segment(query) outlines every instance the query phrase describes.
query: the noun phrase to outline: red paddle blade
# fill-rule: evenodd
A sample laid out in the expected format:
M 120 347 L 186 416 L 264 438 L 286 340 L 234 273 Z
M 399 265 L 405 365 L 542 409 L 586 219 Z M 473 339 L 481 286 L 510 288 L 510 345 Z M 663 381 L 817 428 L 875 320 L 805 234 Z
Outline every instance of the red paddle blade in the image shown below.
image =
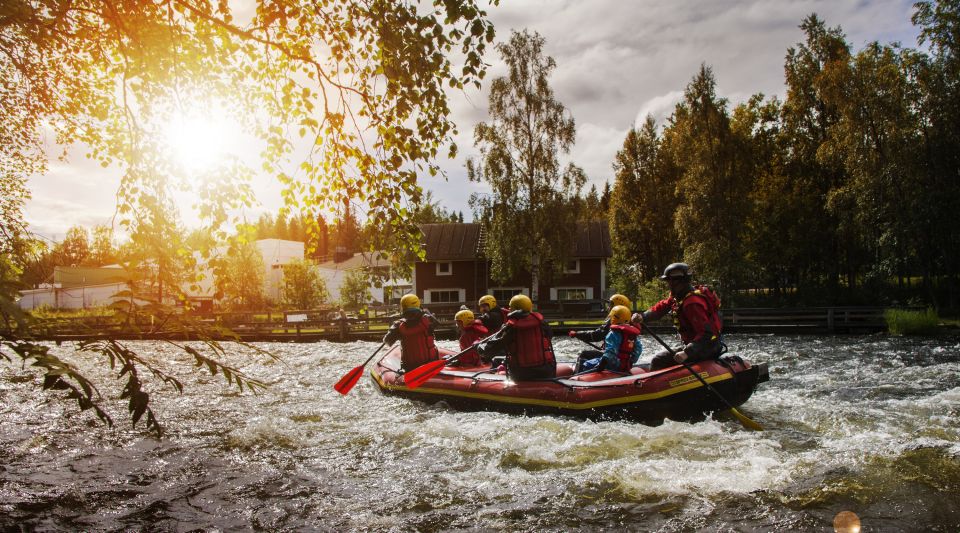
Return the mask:
M 427 381 L 441 372 L 448 361 L 445 358 L 422 365 L 404 374 L 404 381 L 408 389 L 414 389 L 420 386 Z
M 334 389 L 341 394 L 344 395 L 348 394 L 351 389 L 355 386 L 362 374 L 364 369 L 363 364 L 354 368 L 346 374 L 334 385 Z

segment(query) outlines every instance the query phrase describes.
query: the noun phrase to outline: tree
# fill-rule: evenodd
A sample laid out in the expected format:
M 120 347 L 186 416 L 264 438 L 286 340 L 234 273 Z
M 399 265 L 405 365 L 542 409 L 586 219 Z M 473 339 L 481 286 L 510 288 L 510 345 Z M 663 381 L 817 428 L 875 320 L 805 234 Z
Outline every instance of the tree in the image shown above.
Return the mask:
M 314 309 L 327 300 L 329 295 L 324 281 L 310 262 L 299 260 L 284 265 L 283 278 L 283 303 L 290 308 L 300 310 Z
M 484 74 L 483 51 L 495 34 L 474 0 L 437 1 L 432 7 L 393 1 L 367 3 L 357 0 L 325 3 L 257 0 L 255 9 L 211 0 L 135 0 L 120 3 L 95 0 L 10 0 L 0 4 L 0 121 L 0 178 L 2 182 L 3 252 L 12 247 L 26 177 L 41 172 L 46 163 L 41 133 L 48 126 L 61 144 L 83 143 L 90 147 L 89 156 L 105 166 L 118 162 L 122 175 L 117 204 L 121 227 L 132 236 L 165 227 L 157 211 L 169 207 L 169 193 L 177 188 L 192 191 L 209 232 L 225 243 L 233 214 L 252 204 L 251 170 L 236 159 L 198 175 L 174 160 L 163 132 L 176 116 L 204 110 L 213 98 L 247 130 L 261 135 L 265 148 L 259 168 L 282 183 L 286 201 L 315 221 L 322 211 L 341 210 L 352 201 L 362 204 L 371 226 L 396 230 L 389 245 L 406 250 L 418 249 L 420 235 L 405 217 L 404 202 L 419 197 L 418 172 L 438 173 L 436 159 L 455 133 L 443 88 L 477 85 Z M 30 364 L 47 371 L 46 386 L 67 390 L 83 409 L 93 408 L 104 418 L 89 381 L 45 347 L 24 340 L 17 334 L 0 341 Z M 139 387 L 136 368 L 147 368 L 167 383 L 179 383 L 114 341 L 89 347 L 122 362 L 122 375 L 129 376 L 130 412 L 135 423 L 146 411 L 148 428 L 160 430 Z M 169 324 L 180 319 L 173 311 L 154 304 L 142 311 L 163 315 L 158 322 Z M 227 367 L 191 348 L 191 355 L 212 371 Z M 224 377 L 240 386 L 253 383 L 235 369 Z M 288 165 L 295 152 L 304 163 Z M 2 317 L 12 319 L 5 299 Z M 223 353 L 219 345 L 210 343 L 214 355 Z M 299 136 L 304 150 L 294 150 Z M 458 53 L 456 66 L 448 56 Z
M 609 223 L 613 256 L 611 260 L 611 279 L 614 287 L 627 294 L 637 295 L 644 282 L 658 276 L 663 267 L 675 261 L 680 254 L 679 243 L 673 223 L 673 214 L 679 205 L 675 193 L 677 176 L 667 171 L 660 150 L 660 142 L 655 121 L 648 116 L 641 129 L 631 129 L 624 140 L 622 149 L 617 153 L 613 166 L 615 179 L 610 198 Z
M 474 133 L 475 143 L 480 152 L 479 160 L 468 160 L 467 169 L 471 181 L 486 182 L 493 189 L 490 196 L 472 195 L 470 202 L 478 219 L 488 226 L 490 238 L 485 240 L 485 254 L 490 259 L 492 277 L 505 281 L 523 271 L 529 271 L 532 277 L 531 298 L 537 301 L 541 278 L 549 279 L 556 273 L 571 251 L 570 232 L 578 217 L 574 205 L 586 178 L 582 170 L 572 164 L 561 171 L 558 155 L 569 152 L 575 138 L 575 123 L 562 104 L 555 98 L 547 80 L 556 66 L 554 59 L 543 54 L 544 40 L 538 33 L 512 32 L 509 42 L 497 45 L 497 49 L 508 68 L 509 74 L 492 81 L 489 99 L 491 122 L 478 124 Z
M 69 228 L 63 240 L 55 248 L 54 252 L 57 256 L 58 264 L 62 266 L 78 266 L 86 261 L 90 253 L 89 235 L 86 229 L 80 226 L 74 226 Z
M 820 151 L 832 126 L 839 120 L 839 109 L 825 101 L 823 91 L 825 84 L 836 77 L 836 73 L 845 68 L 850 56 L 849 47 L 841 28 L 827 28 L 824 22 L 814 14 L 804 19 L 800 27 L 804 32 L 806 40 L 788 49 L 784 67 L 787 92 L 782 108 L 782 130 L 785 159 L 784 171 L 793 185 L 795 225 L 803 229 L 792 235 L 798 238 L 792 246 L 798 250 L 795 255 L 798 283 L 820 284 L 818 277 L 823 276 L 831 293 L 836 293 L 842 272 L 846 274 L 848 285 L 855 286 L 855 270 L 861 252 L 850 245 L 854 241 L 848 237 L 851 225 L 845 217 L 846 210 L 838 204 L 833 210 L 827 207 L 831 191 L 846 180 L 842 162 Z
M 362 269 L 355 269 L 347 272 L 340 288 L 340 303 L 346 309 L 356 310 L 362 308 L 370 301 L 371 297 L 369 289 L 370 284 L 368 274 Z
M 262 256 L 256 246 L 248 242 L 238 242 L 230 247 L 222 267 L 218 271 L 216 277 L 216 284 L 218 295 L 228 309 L 235 311 L 250 311 L 262 309 L 266 301 L 265 286 L 265 267 Z
M 117 251 L 113 243 L 113 232 L 110 227 L 102 225 L 94 226 L 93 233 L 93 238 L 90 247 L 90 251 L 89 260 L 93 266 L 103 266 L 117 262 Z
M 743 151 L 732 134 L 726 100 L 716 95 L 714 77 L 710 68 L 704 65 L 686 88 L 683 101 L 677 105 L 669 127 L 664 132 L 663 149 L 679 171 L 679 180 L 676 188 L 680 201 L 673 220 L 687 262 L 695 265 L 702 279 L 713 279 L 732 287 L 739 287 L 747 270 L 744 264 L 743 232 L 750 212 L 748 195 L 752 182 L 751 170 Z
M 413 211 L 412 217 L 418 225 L 425 224 L 457 222 L 462 222 L 462 218 L 459 220 L 455 212 L 448 212 L 444 207 L 440 206 L 438 201 L 434 199 L 432 191 L 426 190 L 420 203 Z

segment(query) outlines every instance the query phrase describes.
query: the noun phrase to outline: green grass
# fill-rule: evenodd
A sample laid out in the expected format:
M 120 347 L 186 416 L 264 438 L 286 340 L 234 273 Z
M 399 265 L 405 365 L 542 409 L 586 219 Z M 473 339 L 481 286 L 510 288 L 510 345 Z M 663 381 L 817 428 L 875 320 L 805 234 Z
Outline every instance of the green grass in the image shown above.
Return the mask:
M 940 324 L 940 320 L 936 311 L 929 307 L 925 312 L 895 309 L 887 309 L 884 314 L 890 333 L 897 335 L 917 335 L 930 334 L 935 332 Z

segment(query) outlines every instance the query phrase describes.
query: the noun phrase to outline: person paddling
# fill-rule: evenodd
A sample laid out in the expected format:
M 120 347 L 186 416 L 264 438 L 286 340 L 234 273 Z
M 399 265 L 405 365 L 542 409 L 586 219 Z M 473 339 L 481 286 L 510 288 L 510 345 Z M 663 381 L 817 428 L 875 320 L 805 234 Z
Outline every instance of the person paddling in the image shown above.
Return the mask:
M 657 370 L 685 362 L 689 363 L 719 357 L 723 351 L 723 345 L 721 341 L 722 321 L 719 314 L 720 300 L 713 291 L 704 285 L 693 286 L 692 281 L 692 269 L 685 263 L 673 263 L 666 267 L 661 278 L 669 284 L 670 295 L 643 312 L 634 314 L 632 320 L 636 326 L 650 320 L 656 320 L 669 313 L 673 315 L 674 324 L 684 344 L 681 350 L 672 353 L 666 349 L 654 356 L 651 362 L 651 370 Z
M 593 370 L 610 370 L 620 372 L 628 372 L 637 361 L 642 353 L 642 344 L 636 339 L 640 333 L 640 328 L 630 323 L 631 316 L 630 311 L 626 306 L 618 305 L 612 308 L 608 317 L 611 323 L 609 331 L 604 340 L 604 351 L 592 350 L 584 350 L 578 358 L 574 373 Z
M 478 302 L 478 309 L 480 313 L 479 319 L 485 328 L 490 332 L 496 332 L 501 329 L 509 312 L 508 310 L 500 308 L 494 296 L 488 294 L 481 297 Z M 494 357 L 503 355 L 502 351 L 488 350 L 480 356 L 484 363 L 491 363 Z
M 484 338 L 488 336 L 489 332 L 480 320 L 476 319 L 472 311 L 468 310 L 460 310 L 455 316 L 459 337 L 460 350 L 463 352 Z M 457 361 L 451 364 L 451 366 L 460 366 L 471 367 L 480 365 L 480 358 L 475 349 L 461 355 Z
M 431 361 L 439 360 L 439 352 L 434 341 L 434 330 L 438 323 L 434 315 L 420 308 L 420 299 L 415 294 L 407 294 L 400 299 L 400 308 L 403 318 L 393 323 L 383 339 L 384 344 L 391 346 L 399 339 L 401 343 L 401 366 L 403 370 L 410 370 Z
M 493 338 L 477 347 L 482 355 L 495 351 L 504 351 L 506 355 L 506 370 L 512 380 L 517 381 L 554 378 L 556 374 L 556 361 L 551 340 L 551 330 L 542 315 L 533 311 L 533 304 L 529 297 L 521 294 L 513 297 L 510 301 L 510 312 L 506 322 Z

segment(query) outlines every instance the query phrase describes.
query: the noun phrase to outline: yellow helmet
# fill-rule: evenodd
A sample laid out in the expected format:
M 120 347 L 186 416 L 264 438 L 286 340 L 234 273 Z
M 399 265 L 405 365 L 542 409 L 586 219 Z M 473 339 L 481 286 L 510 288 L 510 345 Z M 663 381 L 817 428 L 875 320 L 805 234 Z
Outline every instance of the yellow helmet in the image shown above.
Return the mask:
M 421 303 L 419 298 L 414 294 L 405 294 L 400 300 L 400 306 L 401 312 L 405 311 L 410 308 L 420 308 Z
M 487 305 L 491 309 L 497 308 L 497 302 L 493 295 L 484 295 L 478 300 L 478 305 Z
M 473 322 L 475 318 L 473 312 L 467 309 L 458 311 L 455 316 L 455 320 L 463 326 L 465 327 Z
M 510 310 L 521 310 L 527 312 L 532 312 L 533 306 L 532 302 L 528 296 L 521 294 L 519 294 L 512 297 L 509 303 Z
M 611 310 L 608 316 L 611 318 L 611 323 L 615 325 L 624 324 L 629 322 L 631 317 L 631 313 L 629 309 L 622 305 L 615 305 Z
M 614 306 L 623 306 L 629 309 L 632 305 L 631 301 L 625 296 L 621 294 L 615 294 L 610 297 L 608 301 Z

